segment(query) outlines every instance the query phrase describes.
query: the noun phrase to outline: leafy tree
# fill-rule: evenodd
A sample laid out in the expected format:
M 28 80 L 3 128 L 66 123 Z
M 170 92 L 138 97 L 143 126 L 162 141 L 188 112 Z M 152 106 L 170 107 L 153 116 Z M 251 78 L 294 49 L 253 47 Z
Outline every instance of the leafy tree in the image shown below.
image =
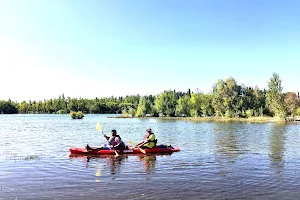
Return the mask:
M 296 111 L 296 115 L 299 116 L 300 116 L 300 107 L 298 107 Z
M 240 86 L 238 86 L 235 80 L 231 77 L 230 77 L 226 79 L 224 90 L 225 90 L 224 97 L 224 105 L 226 108 L 227 113 L 229 113 L 229 117 L 235 117 L 239 116 L 241 109 L 237 106 L 239 105 L 238 102 L 240 90 Z
M 154 95 L 145 96 L 135 95 L 129 95 L 125 97 L 108 97 L 91 99 L 75 98 L 65 97 L 63 93 L 58 98 L 41 101 L 32 101 L 17 103 L 10 100 L 6 101 L 1 101 L 0 113 L 9 113 L 13 112 L 24 113 L 66 113 L 70 111 L 81 111 L 84 113 L 119 113 L 124 112 L 141 117 L 150 114 L 153 116 L 159 116 L 159 114 L 172 117 L 177 116 L 184 115 L 197 117 L 203 114 L 207 116 L 215 115 L 229 117 L 263 116 L 263 115 L 285 117 L 287 113 L 292 115 L 297 114 L 296 110 L 300 105 L 299 94 L 292 93 L 282 93 L 281 81 L 278 74 L 274 73 L 268 84 L 268 90 L 261 90 L 256 86 L 255 88 L 238 85 L 236 81 L 231 76 L 224 81 L 222 79 L 213 85 L 213 92 L 208 94 L 204 94 L 197 91 L 193 93 L 189 88 L 187 92 L 165 91 L 156 96 Z
M 131 107 L 128 111 L 128 112 L 131 116 L 135 116 L 136 112 L 136 109 L 132 108 Z
M 216 116 L 224 116 L 225 114 L 226 109 L 224 99 L 225 101 L 225 82 L 222 80 L 218 80 L 218 81 L 213 87 L 213 97 L 212 101 L 213 107 L 215 111 Z
M 16 106 L 9 100 L 10 101 L 0 101 L 0 114 L 17 114 L 18 112 L 18 110 Z
M 139 104 L 140 96 L 138 95 L 134 96 L 136 95 L 129 95 L 131 96 L 126 96 L 123 100 L 124 103 L 129 103 L 133 105 L 132 108 L 137 108 L 138 102 Z
M 108 109 L 109 110 L 106 104 L 99 102 L 94 102 L 96 103 L 92 104 L 91 109 L 91 113 L 95 113 L 100 114 L 108 113 Z
M 136 117 L 145 117 L 147 113 L 146 112 L 146 101 L 145 97 L 141 97 L 139 101 L 139 102 L 136 113 L 136 115 L 135 113 Z
M 119 109 L 123 112 L 121 113 L 128 113 L 130 109 L 134 108 L 134 104 L 130 103 L 120 103 L 119 105 Z
M 190 101 L 190 97 L 189 95 L 185 95 L 185 96 L 178 99 L 176 109 L 176 116 L 182 116 L 182 115 L 186 116 L 190 116 L 190 109 L 189 105 Z
M 68 104 L 67 108 L 68 106 L 68 110 L 76 112 L 79 111 L 78 108 L 78 100 L 74 98 L 69 98 Z M 51 101 L 46 103 L 50 106 L 47 106 L 47 110 L 52 107 L 52 105 Z
M 201 111 L 201 102 L 199 93 L 196 94 L 192 93 L 191 94 L 190 100 L 189 102 L 190 112 L 190 116 L 194 117 L 198 117 L 200 115 Z
M 22 101 L 20 105 L 20 113 L 26 114 L 27 112 L 28 114 L 28 108 L 29 106 L 27 102 L 26 101 Z
M 201 103 L 201 107 L 202 113 L 206 116 L 212 116 L 214 113 L 214 109 L 212 103 L 213 99 L 213 95 L 211 94 L 202 94 L 200 95 Z
M 281 80 L 280 79 L 278 74 L 274 73 L 273 74 L 273 75 L 268 83 L 268 90 L 266 94 L 266 101 L 268 106 L 270 110 L 275 116 L 280 117 L 282 118 L 286 116 L 286 112 L 284 104 L 284 97 L 281 92 L 282 92 Z
M 175 116 L 175 113 L 177 101 L 177 97 L 174 91 L 168 90 L 170 91 L 165 91 L 159 94 L 156 99 L 155 102 L 155 106 L 158 112 L 159 113 L 163 115 L 170 116 L 172 117 Z
M 288 112 L 288 114 L 292 115 L 293 116 L 296 112 L 296 110 L 298 106 L 297 104 L 298 104 L 296 93 L 292 92 L 289 92 L 285 99 L 286 108 Z
M 107 102 L 107 105 L 109 109 L 109 113 L 117 113 L 118 109 L 119 111 L 118 104 L 114 102 Z

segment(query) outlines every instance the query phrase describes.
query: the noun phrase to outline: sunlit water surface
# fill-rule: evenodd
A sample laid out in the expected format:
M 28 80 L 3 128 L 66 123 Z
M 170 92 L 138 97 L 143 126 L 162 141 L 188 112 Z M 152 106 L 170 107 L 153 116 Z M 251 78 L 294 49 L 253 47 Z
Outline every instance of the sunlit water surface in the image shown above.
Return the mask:
M 167 120 L 157 119 L 131 119 L 109 118 L 110 115 L 87 115 L 81 120 L 72 120 L 69 115 L 0 115 L 0 199 L 86 199 L 90 200 L 97 199 L 262 199 L 299 199 L 300 195 L 300 124 L 278 124 L 268 123 L 264 124 L 246 123 L 215 123 Z M 136 143 L 142 140 L 145 130 L 150 127 L 154 130 L 159 144 L 169 144 L 180 147 L 182 151 L 167 155 L 132 155 L 117 157 L 69 157 L 69 147 L 87 145 L 96 146 L 106 142 L 102 135 L 95 128 L 96 122 L 100 122 L 104 131 L 109 134 L 111 129 L 116 129 L 126 143 L 131 140 Z

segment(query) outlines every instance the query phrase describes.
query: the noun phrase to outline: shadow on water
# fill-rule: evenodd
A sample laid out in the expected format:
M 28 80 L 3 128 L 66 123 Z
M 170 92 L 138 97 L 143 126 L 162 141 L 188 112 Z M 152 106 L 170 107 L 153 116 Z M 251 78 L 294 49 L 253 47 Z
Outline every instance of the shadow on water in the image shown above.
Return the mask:
M 284 165 L 284 159 L 285 145 L 286 135 L 285 137 L 286 129 L 286 125 L 284 124 L 274 124 L 271 129 L 270 142 L 270 150 L 269 155 L 271 163 L 271 168 L 275 169 L 276 173 L 280 173 L 283 171 Z

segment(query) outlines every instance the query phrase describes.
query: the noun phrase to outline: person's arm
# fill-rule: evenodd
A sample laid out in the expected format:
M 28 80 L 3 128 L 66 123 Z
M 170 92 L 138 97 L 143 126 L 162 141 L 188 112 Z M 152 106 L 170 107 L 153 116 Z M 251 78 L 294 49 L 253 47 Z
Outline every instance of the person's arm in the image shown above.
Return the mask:
M 113 145 L 113 148 L 117 148 L 121 143 L 121 139 L 120 141 L 119 137 L 116 137 L 114 141 L 115 144 L 116 142 L 116 145 Z
M 139 147 L 144 144 L 144 141 L 141 142 L 134 146 Z
M 107 139 L 105 140 L 108 140 L 109 142 L 109 139 L 111 138 L 106 135 L 103 136 Z
M 151 141 L 150 139 L 149 139 L 151 135 L 149 136 L 147 132 L 144 136 L 144 138 L 147 138 L 145 139 L 141 142 L 134 146 L 139 147 Z
M 144 141 L 144 144 L 146 144 L 150 142 L 153 142 L 155 139 L 155 135 L 153 134 L 152 133 L 146 141 Z
M 137 144 L 136 146 L 138 147 L 143 145 L 149 142 L 149 139 L 145 140 L 144 140 Z

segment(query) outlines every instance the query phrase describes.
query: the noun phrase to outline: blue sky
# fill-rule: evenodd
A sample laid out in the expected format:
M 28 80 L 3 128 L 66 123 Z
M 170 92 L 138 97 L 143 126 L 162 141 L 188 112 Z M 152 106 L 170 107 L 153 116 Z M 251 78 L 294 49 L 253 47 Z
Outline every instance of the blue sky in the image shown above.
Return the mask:
M 199 90 L 207 93 L 211 91 L 211 86 L 220 79 L 225 79 L 231 76 L 240 84 L 253 87 L 257 85 L 260 89 L 267 88 L 267 83 L 274 72 L 278 73 L 282 81 L 284 91 L 299 92 L 300 58 L 300 1 L 252 0 L 207 0 L 187 1 L 165 0 L 79 0 L 25 0 L 0 0 L 0 99 L 6 100 L 10 98 L 16 101 L 56 98 L 63 93 L 67 96 L 88 98 L 131 95 L 139 94 L 144 95 L 156 94 L 169 89 L 187 92 L 189 88 L 193 91 Z

